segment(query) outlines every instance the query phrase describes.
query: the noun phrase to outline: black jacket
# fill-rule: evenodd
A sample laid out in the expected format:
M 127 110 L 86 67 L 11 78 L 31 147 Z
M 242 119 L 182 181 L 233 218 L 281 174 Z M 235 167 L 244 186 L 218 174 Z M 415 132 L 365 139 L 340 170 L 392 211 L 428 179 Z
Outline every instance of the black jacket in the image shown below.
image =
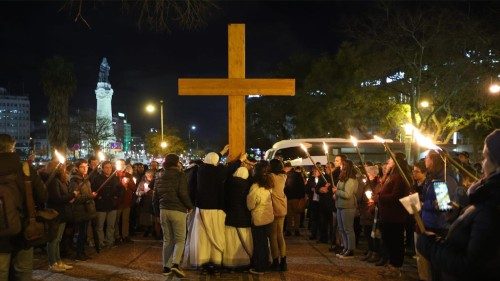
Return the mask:
M 225 208 L 224 210 L 226 214 L 225 225 L 241 228 L 248 227 L 252 226 L 251 225 L 251 213 L 248 209 L 246 203 L 247 196 L 249 192 L 250 186 L 250 182 L 248 179 L 244 179 L 236 177 L 231 177 L 226 181 L 225 188 Z
M 176 168 L 165 168 L 156 174 L 154 186 L 155 191 L 153 200 L 158 199 L 160 209 L 174 210 L 178 211 L 185 212 L 189 209 L 193 209 L 193 206 L 188 194 L 187 178 L 185 174 Z
M 109 178 L 103 174 L 98 174 L 92 182 L 92 191 L 97 192 L 102 185 L 102 187 L 98 193 L 94 200 L 95 202 L 97 212 L 109 212 L 117 209 L 117 205 L 121 200 L 125 190 L 121 186 L 118 177 L 114 175 L 106 182 L 103 187 L 103 183 Z
M 18 184 L 22 200 L 21 212 L 22 219 L 21 223 L 27 226 L 29 219 L 29 215 L 27 214 L 27 210 L 25 196 L 26 192 L 25 191 L 24 176 L 20 159 L 17 153 L 0 153 L 0 176 L 3 176 L 11 174 L 18 174 Z M 34 202 L 36 206 L 43 206 L 47 201 L 47 190 L 41 178 L 31 165 L 29 166 L 30 174 L 29 179 L 31 182 Z M 0 239 L 0 253 L 8 253 L 20 249 L 26 249 L 32 246 L 27 245 L 21 233 L 20 234 L 10 238 L 11 239 Z
M 451 226 L 446 239 L 438 239 L 434 236 L 423 235 L 417 242 L 417 246 L 422 255 L 429 259 L 435 269 L 440 270 L 442 280 L 498 280 L 498 271 L 500 264 L 500 173 L 496 173 L 472 187 L 469 197 L 471 205 Z
M 215 209 L 224 210 L 224 184 L 227 174 L 226 167 L 222 165 L 215 166 L 208 164 L 203 163 L 199 167 L 197 173 L 197 178 L 196 201 L 195 206 L 201 209 Z
M 70 201 L 75 197 L 74 193 L 70 192 L 69 191 L 68 183 L 62 182 L 58 176 L 52 180 L 47 187 L 48 191 L 48 196 L 47 207 L 54 209 L 59 213 L 59 219 L 64 222 L 70 220 L 72 215 L 69 211 L 70 205 L 69 201 Z
M 304 181 L 300 172 L 297 172 L 292 170 L 287 173 L 287 178 L 285 183 L 285 187 L 284 191 L 286 196 L 288 200 L 297 199 L 301 199 L 305 197 L 305 186 Z

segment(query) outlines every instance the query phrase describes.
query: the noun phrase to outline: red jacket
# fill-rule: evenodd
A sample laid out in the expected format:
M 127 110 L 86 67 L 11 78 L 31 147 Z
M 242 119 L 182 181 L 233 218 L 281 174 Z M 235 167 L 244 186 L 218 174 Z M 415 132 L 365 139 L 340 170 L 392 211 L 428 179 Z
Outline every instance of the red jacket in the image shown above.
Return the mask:
M 390 176 L 385 181 L 379 195 L 378 205 L 380 221 L 383 223 L 405 223 L 409 214 L 404 208 L 399 199 L 408 195 L 409 195 L 409 191 L 407 187 L 403 178 L 396 172 L 392 172 Z
M 136 186 L 133 180 L 133 179 L 132 175 L 124 171 L 119 171 L 115 174 L 119 179 L 121 188 L 124 188 L 124 193 L 122 197 L 120 202 L 118 204 L 118 209 L 130 208 L 132 205 L 133 201 L 133 197 L 136 191 Z

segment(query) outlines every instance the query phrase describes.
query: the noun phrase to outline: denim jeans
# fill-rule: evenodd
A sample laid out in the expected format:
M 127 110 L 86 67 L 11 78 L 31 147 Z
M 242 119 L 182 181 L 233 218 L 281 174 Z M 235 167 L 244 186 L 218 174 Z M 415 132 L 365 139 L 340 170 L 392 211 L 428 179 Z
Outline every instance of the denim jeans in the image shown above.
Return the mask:
M 350 250 L 354 250 L 356 245 L 355 241 L 354 224 L 354 220 L 356 209 L 352 209 L 348 208 L 347 209 L 341 208 L 337 208 L 337 217 L 339 232 L 341 235 L 344 248 Z
M 267 270 L 269 266 L 269 250 L 268 243 L 271 233 L 271 223 L 266 225 L 258 226 L 252 226 L 251 230 L 252 232 L 253 244 L 254 248 L 253 249 L 253 253 L 251 258 L 252 262 L 252 266 L 259 272 L 263 272 Z
M 172 267 L 173 263 L 179 265 L 181 261 L 183 255 L 184 247 L 186 236 L 186 221 L 187 213 L 173 210 L 160 209 L 160 221 L 163 232 L 163 254 L 162 252 L 163 266 L 166 267 Z
M 97 232 L 101 248 L 104 244 L 105 241 L 107 245 L 113 246 L 115 239 L 115 235 L 114 237 L 115 231 L 116 217 L 117 211 L 113 210 L 108 212 L 97 212 Z M 105 222 L 106 224 L 106 234 L 105 236 L 103 231 Z
M 0 253 L 0 280 L 8 280 L 25 281 L 32 280 L 33 264 L 33 249 L 32 247 L 26 250 L 21 250 L 11 253 Z M 9 269 L 14 276 L 9 276 Z
M 49 265 L 53 265 L 53 264 L 61 261 L 60 254 L 60 245 L 62 238 L 66 225 L 66 223 L 60 223 L 58 228 L 57 230 L 56 237 L 51 241 L 47 243 L 47 253 L 48 257 Z

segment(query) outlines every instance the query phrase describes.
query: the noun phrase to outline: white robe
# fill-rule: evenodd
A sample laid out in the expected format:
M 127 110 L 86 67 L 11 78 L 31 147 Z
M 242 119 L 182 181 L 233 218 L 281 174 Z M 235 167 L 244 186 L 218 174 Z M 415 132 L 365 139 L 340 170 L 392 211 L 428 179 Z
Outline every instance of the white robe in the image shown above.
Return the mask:
M 202 209 L 196 208 L 194 215 L 191 232 L 188 239 L 189 243 L 186 243 L 186 249 L 184 259 L 185 263 L 192 267 L 199 267 L 209 262 L 211 262 L 217 265 L 221 265 L 225 246 L 225 214 L 223 210 Z
M 223 266 L 231 268 L 249 266 L 251 261 L 251 256 L 253 252 L 253 243 L 251 229 L 250 227 L 246 228 L 237 228 L 230 226 L 225 225 L 225 236 L 226 240 L 225 245 L 225 251 L 223 257 Z

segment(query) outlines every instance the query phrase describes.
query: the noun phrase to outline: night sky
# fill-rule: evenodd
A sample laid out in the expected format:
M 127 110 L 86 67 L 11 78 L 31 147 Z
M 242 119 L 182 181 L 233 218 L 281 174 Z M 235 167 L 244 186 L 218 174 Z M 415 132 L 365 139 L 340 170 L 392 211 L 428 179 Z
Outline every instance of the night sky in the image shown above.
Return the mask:
M 31 101 L 31 120 L 38 123 L 47 116 L 47 102 L 40 85 L 40 68 L 44 60 L 55 55 L 61 55 L 74 64 L 77 81 L 77 91 L 70 101 L 71 111 L 90 108 L 95 109 L 95 94 L 99 65 L 103 57 L 107 57 L 111 67 L 109 80 L 114 90 L 112 105 L 114 114 L 124 112 L 132 126 L 133 135 L 142 135 L 151 127 L 159 127 L 159 116 L 145 114 L 144 106 L 149 102 L 163 99 L 165 103 L 165 126 L 176 128 L 181 137 L 187 138 L 188 128 L 193 124 L 197 126 L 194 137 L 202 138 L 207 142 L 224 142 L 227 136 L 227 103 L 225 97 L 181 97 L 177 95 L 177 79 L 183 77 L 197 77 L 204 78 L 227 77 L 227 24 L 232 23 L 246 23 L 246 73 L 249 78 L 270 77 L 280 63 L 285 62 L 293 55 L 304 53 L 317 57 L 324 53 L 334 53 L 345 38 L 343 31 L 345 19 L 365 16 L 378 4 L 373 1 L 366 2 L 360 1 L 217 1 L 205 26 L 195 30 L 186 30 L 172 24 L 170 33 L 153 31 L 146 26 L 138 27 L 136 14 L 123 13 L 121 1 L 88 1 L 82 13 L 90 25 L 90 29 L 81 22 L 76 22 L 67 10 L 60 11 L 63 2 L 0 2 L 0 87 L 6 87 L 11 94 L 28 94 Z M 465 9 L 488 2 L 442 2 L 438 5 L 455 5 Z M 398 6 L 417 2 L 397 2 Z
M 315 55 L 335 51 L 340 41 L 340 17 L 367 3 L 316 2 L 217 2 L 218 7 L 213 9 L 206 26 L 196 30 L 186 30 L 173 25 L 170 33 L 152 31 L 147 27 L 138 28 L 136 16 L 122 13 L 120 2 L 114 3 L 96 1 L 95 5 L 87 5 L 84 14 L 92 29 L 79 22 L 75 23 L 67 11 L 59 11 L 62 4 L 58 2 L 37 3 L 25 2 L 0 2 L 0 87 L 6 87 L 11 94 L 28 94 L 31 100 L 31 120 L 37 122 L 47 116 L 46 101 L 39 82 L 39 70 L 44 60 L 54 55 L 61 55 L 74 63 L 77 80 L 77 91 L 70 101 L 71 108 L 95 108 L 95 94 L 99 65 L 103 57 L 107 57 L 111 67 L 110 79 L 114 92 L 112 103 L 113 112 L 124 112 L 132 124 L 133 135 L 140 135 L 150 127 L 158 127 L 159 117 L 144 114 L 144 105 L 149 101 L 165 99 L 165 122 L 167 126 L 173 126 L 183 135 L 187 135 L 189 124 L 197 124 L 197 136 L 215 140 L 227 135 L 227 106 L 225 97 L 178 97 L 177 92 L 177 78 L 182 77 L 227 77 L 227 23 L 246 23 L 247 77 L 269 77 L 279 63 L 287 60 L 291 55 L 304 52 Z

